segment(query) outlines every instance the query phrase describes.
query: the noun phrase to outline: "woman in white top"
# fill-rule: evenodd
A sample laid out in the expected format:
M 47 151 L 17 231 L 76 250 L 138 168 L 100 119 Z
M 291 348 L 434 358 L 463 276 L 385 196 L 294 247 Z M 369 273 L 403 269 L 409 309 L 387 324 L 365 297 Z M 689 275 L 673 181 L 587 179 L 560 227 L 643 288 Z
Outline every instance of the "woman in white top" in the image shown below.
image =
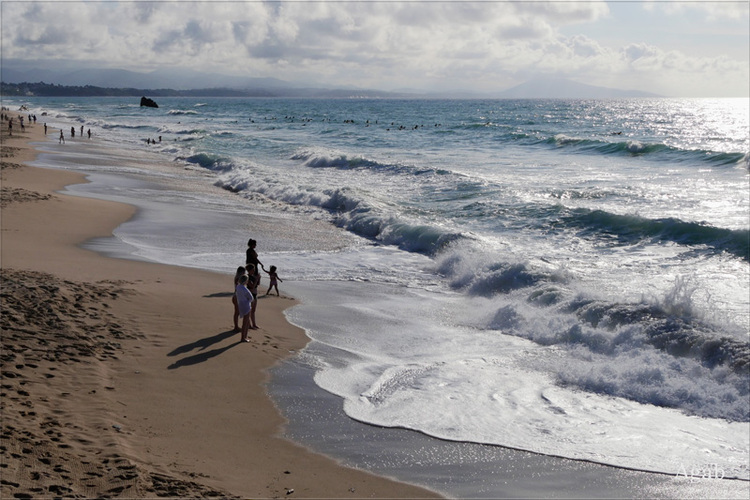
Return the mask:
M 241 331 L 241 342 L 249 342 L 248 336 L 248 332 L 250 325 L 250 315 L 253 303 L 255 299 L 246 285 L 248 281 L 247 275 L 241 275 L 238 280 L 239 282 L 235 290 L 239 312 L 243 319 Z
M 236 288 L 239 283 L 239 278 L 246 273 L 245 268 L 239 266 L 234 277 L 234 283 L 235 291 L 232 296 L 232 300 L 234 312 L 233 314 L 234 332 L 240 332 L 241 330 L 238 320 L 239 320 L 240 314 L 238 305 L 236 292 Z

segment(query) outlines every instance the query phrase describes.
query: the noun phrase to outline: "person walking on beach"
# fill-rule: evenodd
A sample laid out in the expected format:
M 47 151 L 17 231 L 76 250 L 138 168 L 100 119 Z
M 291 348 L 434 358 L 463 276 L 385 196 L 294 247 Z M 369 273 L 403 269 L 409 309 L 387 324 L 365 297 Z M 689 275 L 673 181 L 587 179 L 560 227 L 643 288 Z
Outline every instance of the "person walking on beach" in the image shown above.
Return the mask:
M 13 119 L 11 117 L 8 122 L 9 136 L 12 136 L 13 123 Z
M 60 134 L 59 141 L 60 144 L 64 144 L 65 143 L 64 134 L 62 130 L 60 130 Z
M 239 312 L 243 319 L 241 331 L 241 342 L 249 342 L 248 336 L 248 332 L 250 325 L 250 317 L 252 306 L 255 302 L 255 299 L 250 291 L 247 287 L 248 279 L 248 275 L 242 275 L 238 280 L 238 284 L 235 289 L 235 294 L 237 301 Z
M 267 273 L 269 276 L 269 280 L 270 280 L 266 295 L 269 295 L 272 289 L 275 288 L 276 290 L 277 296 L 280 296 L 277 282 L 283 282 L 283 280 L 278 277 L 277 270 L 276 266 L 272 265 Z
M 240 332 L 241 330 L 239 324 L 240 311 L 239 309 L 236 291 L 237 286 L 241 277 L 246 275 L 246 271 L 244 267 L 238 267 L 235 274 L 234 279 L 234 283 L 235 293 L 233 293 L 232 298 L 234 309 L 233 317 L 234 329 L 235 332 Z

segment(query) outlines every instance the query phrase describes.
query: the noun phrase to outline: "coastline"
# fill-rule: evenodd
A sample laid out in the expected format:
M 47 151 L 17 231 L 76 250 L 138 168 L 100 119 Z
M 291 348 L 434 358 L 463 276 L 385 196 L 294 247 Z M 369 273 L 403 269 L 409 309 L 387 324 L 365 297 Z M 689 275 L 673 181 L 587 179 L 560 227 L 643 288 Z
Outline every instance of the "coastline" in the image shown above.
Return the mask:
M 286 322 L 282 311 L 295 303 L 288 298 L 264 300 L 259 310 L 260 329 L 251 334 L 252 343 L 241 345 L 232 331 L 229 276 L 174 266 L 105 257 L 77 246 L 92 238 L 109 236 L 113 229 L 136 214 L 135 207 L 113 202 L 57 194 L 66 185 L 85 182 L 84 174 L 25 166 L 36 155 L 30 142 L 43 140 L 42 125 L 30 125 L 24 134 L 7 137 L 7 124 L 3 124 L 2 215 L 3 333 L 3 404 L 2 496 L 31 495 L 151 497 L 156 496 L 191 496 L 389 498 L 437 497 L 430 491 L 346 467 L 280 437 L 284 421 L 266 392 L 267 369 L 308 343 L 304 332 Z
M 181 266 L 145 264 L 147 272 L 135 266 L 129 236 L 189 237 L 211 223 L 211 233 L 232 250 L 228 258 L 221 248 L 208 254 L 213 262 L 233 263 L 238 240 L 243 246 L 248 233 L 276 246 L 271 251 L 297 249 L 312 238 L 328 238 L 328 231 L 295 232 L 253 210 L 228 218 L 212 208 L 203 216 L 181 197 L 153 202 L 147 197 L 117 194 L 130 183 L 160 198 L 162 178 L 151 185 L 149 178 L 102 174 L 98 167 L 131 165 L 121 149 L 98 148 L 96 141 L 56 145 L 54 140 L 36 144 L 38 156 L 32 163 L 47 169 L 29 169 L 30 181 L 14 185 L 5 181 L 6 175 L 26 175 L 19 169 L 3 169 L 3 186 L 26 191 L 16 193 L 24 214 L 46 204 L 48 211 L 18 230 L 37 232 L 34 241 L 19 250 L 30 266 L 11 278 L 25 286 L 7 295 L 25 300 L 42 300 L 30 291 L 60 291 L 34 307 L 64 324 L 47 328 L 43 321 L 26 330 L 38 344 L 41 332 L 47 353 L 57 365 L 43 364 L 28 350 L 20 354 L 16 347 L 30 338 L 10 342 L 15 358 L 3 357 L 4 380 L 3 402 L 12 401 L 19 416 L 33 417 L 40 430 L 23 422 L 9 424 L 21 437 L 12 442 L 16 469 L 26 468 L 38 476 L 35 496 L 74 496 L 65 482 L 78 477 L 88 496 L 153 497 L 229 496 L 259 490 L 253 497 L 353 497 L 367 493 L 325 489 L 349 480 L 348 476 L 326 475 L 311 489 L 301 489 L 296 461 L 274 475 L 249 469 L 274 465 L 251 457 L 247 471 L 235 465 L 248 447 L 276 452 L 277 440 L 254 441 L 264 412 L 253 405 L 254 390 L 240 385 L 261 383 L 288 421 L 270 430 L 310 450 L 333 458 L 335 462 L 408 483 L 423 484 L 451 498 L 560 498 L 705 497 L 745 498 L 748 482 L 695 477 L 689 461 L 684 475 L 655 474 L 468 442 L 444 442 L 415 431 L 362 424 L 343 413 L 340 398 L 318 387 L 304 360 L 318 347 L 301 332 L 305 353 L 289 356 L 282 349 L 299 350 L 277 342 L 278 330 L 246 347 L 264 351 L 259 358 L 234 345 L 229 331 L 228 278 L 234 267 L 202 272 L 186 294 L 180 286 L 193 261 L 177 259 L 184 240 L 164 245 L 154 261 L 179 262 Z M 320 311 L 322 323 L 331 327 L 342 324 L 328 305 L 332 287 L 342 288 L 342 282 L 289 281 L 282 287 L 304 302 L 287 314 L 293 324 L 307 307 Z M 68 349 L 53 345 L 60 331 L 84 333 L 77 351 L 95 359 L 66 359 Z M 290 299 L 271 297 L 260 300 L 259 324 L 268 331 L 267 306 Z M 100 271 L 105 254 L 123 257 L 106 260 L 109 266 L 119 262 L 138 273 Z M 276 359 L 269 371 L 255 370 L 255 360 L 268 354 Z M 141 164 L 172 171 L 171 165 L 151 165 L 151 155 L 136 155 Z M 57 393 L 37 395 L 36 387 L 52 384 Z M 100 341 L 84 338 L 91 331 L 108 332 Z M 31 272 L 42 268 L 60 276 L 47 278 Z M 349 293 L 360 293 L 371 284 L 355 283 Z M 56 204 L 61 203 L 73 210 L 58 217 Z M 65 456 L 51 446 L 73 451 L 80 458 Z M 399 496 L 375 488 L 372 497 Z M 243 414 L 225 416 L 225 405 Z M 213 290 L 201 280 L 219 279 Z M 200 390 L 207 383 L 221 395 Z M 0 485 L 2 496 L 15 480 Z M 206 404 L 190 406 L 185 403 L 205 399 Z M 25 303 L 18 310 L 35 314 Z M 167 219 L 169 227 L 152 222 Z M 43 447 L 38 454 L 29 443 Z M 136 302 L 132 295 L 147 294 Z M 390 288 L 375 295 L 390 295 Z M 248 404 L 235 406 L 237 398 Z M 59 228 L 60 220 L 71 227 Z

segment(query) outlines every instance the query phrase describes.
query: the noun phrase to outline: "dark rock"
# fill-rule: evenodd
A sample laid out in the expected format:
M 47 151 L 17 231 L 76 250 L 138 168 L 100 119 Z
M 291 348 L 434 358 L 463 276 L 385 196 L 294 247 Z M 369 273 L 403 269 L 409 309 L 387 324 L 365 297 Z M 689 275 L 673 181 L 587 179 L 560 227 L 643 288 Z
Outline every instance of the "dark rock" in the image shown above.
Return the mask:
M 142 97 L 140 102 L 140 106 L 152 107 L 153 108 L 158 108 L 158 107 L 157 103 L 153 100 L 144 96 L 145 97 Z

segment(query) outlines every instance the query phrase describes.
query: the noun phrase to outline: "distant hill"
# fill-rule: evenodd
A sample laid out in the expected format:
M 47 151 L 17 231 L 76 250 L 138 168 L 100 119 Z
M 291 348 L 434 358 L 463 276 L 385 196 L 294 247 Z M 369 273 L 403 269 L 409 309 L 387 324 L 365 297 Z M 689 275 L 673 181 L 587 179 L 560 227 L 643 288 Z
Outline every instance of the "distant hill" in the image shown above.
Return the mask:
M 553 78 L 544 78 L 528 81 L 496 94 L 499 98 L 513 98 L 517 99 L 536 98 L 558 98 L 581 99 L 644 97 L 662 97 L 657 94 L 633 90 L 623 90 L 589 85 L 576 82 L 567 79 Z
M 172 68 L 168 69 L 159 69 L 149 72 L 137 72 L 119 69 L 100 68 L 83 68 L 73 69 L 69 67 L 55 68 L 39 67 L 2 61 L 2 81 L 7 83 L 44 82 L 67 86 L 92 86 L 106 88 L 140 88 L 186 90 L 202 88 L 230 88 L 235 89 L 258 88 L 289 88 L 295 86 L 280 79 L 267 78 L 239 77 L 198 72 L 193 70 Z
M 349 88 L 332 88 L 308 83 L 301 85 L 274 78 L 244 77 L 201 72 L 189 69 L 164 68 L 149 72 L 138 72 L 120 69 L 100 68 L 82 68 L 63 61 L 31 62 L 20 60 L 6 59 L 0 61 L 0 78 L 4 82 L 3 91 L 6 95 L 144 95 L 162 96 L 171 95 L 300 97 L 358 98 L 466 98 L 470 99 L 505 98 L 521 99 L 530 98 L 596 98 L 659 97 L 655 94 L 631 90 L 622 90 L 594 86 L 557 78 L 534 79 L 506 90 L 490 93 L 482 93 L 457 89 L 452 91 L 432 92 L 416 89 L 406 89 L 392 92 L 369 89 Z
M 84 97 L 98 96 L 103 97 L 139 97 L 143 96 L 156 97 L 269 97 L 326 98 L 340 99 L 359 98 L 396 98 L 415 97 L 408 95 L 371 90 L 296 88 L 256 88 L 234 89 L 224 87 L 218 88 L 203 88 L 183 90 L 164 88 L 152 89 L 129 87 L 102 87 L 90 85 L 61 85 L 38 82 L 7 83 L 3 81 L 0 85 L 0 94 L 4 96 L 51 97 L 49 96 Z

